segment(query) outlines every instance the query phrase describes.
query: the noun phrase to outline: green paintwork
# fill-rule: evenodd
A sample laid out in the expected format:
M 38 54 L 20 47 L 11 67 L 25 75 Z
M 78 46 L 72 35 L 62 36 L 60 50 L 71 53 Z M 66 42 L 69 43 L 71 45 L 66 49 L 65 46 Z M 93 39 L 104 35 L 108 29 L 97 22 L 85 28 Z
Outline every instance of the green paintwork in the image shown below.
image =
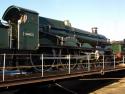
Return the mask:
M 125 44 L 123 43 L 112 43 L 112 45 L 111 46 L 114 54 L 117 53 L 121 52 L 119 53 L 125 53 Z
M 48 18 L 43 17 L 39 17 L 39 25 L 43 27 L 48 26 L 50 25 L 51 27 L 59 29 L 65 29 L 65 26 L 63 21 L 56 20 Z
M 39 35 L 40 41 L 39 39 L 40 45 L 40 46 L 45 45 L 51 46 L 55 46 L 57 44 L 57 40 L 56 37 L 46 34 L 42 33 L 40 33 Z
M 77 39 L 73 37 L 68 37 L 64 39 L 64 46 L 70 46 L 77 47 L 77 43 L 78 43 Z
M 113 43 L 112 46 L 113 53 L 123 52 L 122 51 L 122 47 L 123 49 L 122 44 Z
M 112 48 L 112 46 L 111 45 L 107 45 L 107 47 L 106 45 L 104 49 L 107 50 L 111 50 Z
M 95 46 L 100 43 L 105 43 L 107 42 L 107 38 L 105 36 L 98 34 L 91 33 L 87 31 L 75 28 L 70 25 L 66 25 L 63 21 L 56 20 L 43 17 L 39 17 L 37 12 L 30 10 L 15 6 L 10 6 L 5 12 L 3 16 L 3 20 L 13 23 L 16 25 L 17 25 L 17 21 L 21 18 L 23 14 L 27 15 L 27 21 L 23 23 L 20 24 L 20 28 L 19 29 L 20 33 L 19 40 L 19 49 L 30 50 L 36 50 L 39 46 L 38 46 L 40 43 L 40 46 L 51 45 L 55 45 L 68 46 L 78 47 L 83 43 L 89 43 L 86 46 L 86 44 L 82 45 L 82 47 L 88 47 L 90 48 L 92 46 L 88 45 L 89 44 L 92 44 L 90 45 Z M 60 40 L 62 42 L 62 39 L 64 39 L 64 43 L 60 43 L 59 44 Z M 16 40 L 16 38 L 13 39 Z M 13 33 L 12 35 L 14 35 Z M 45 37 L 44 35 L 45 33 Z M 17 34 L 16 35 L 17 37 Z M 70 38 L 67 38 L 68 37 Z
M 4 49 L 8 49 L 9 47 L 9 33 L 8 35 L 9 29 L 1 27 L 0 28 L 0 48 Z
M 39 24 L 38 13 L 34 11 L 30 10 L 15 6 L 10 6 L 5 12 L 2 18 L 4 19 L 2 20 L 5 20 L 9 22 L 10 20 L 10 23 L 14 23 L 15 25 L 16 26 L 17 26 L 17 23 L 20 18 L 21 20 L 21 15 L 26 15 L 27 20 L 23 22 L 21 22 L 19 30 L 19 49 L 28 50 L 34 50 L 38 49 L 39 39 L 39 26 L 38 28 Z M 18 31 L 15 31 L 16 41 L 18 38 L 18 34 L 17 36 L 18 32 L 17 34 Z M 16 28 L 18 27 L 14 27 Z M 13 30 L 12 32 L 14 32 Z M 12 36 L 14 36 L 13 34 Z
M 90 32 L 88 32 L 84 30 L 78 29 L 73 27 L 69 27 L 65 26 L 64 21 L 61 21 L 48 18 L 43 17 L 39 17 L 39 25 L 40 23 L 39 27 L 42 28 L 42 32 L 46 32 L 52 34 L 56 36 L 59 36 L 64 38 L 69 37 L 73 37 L 75 34 L 75 37 L 79 42 L 84 43 L 88 43 L 94 45 L 92 46 L 96 46 L 98 42 L 99 43 L 105 43 L 107 42 L 107 38 L 104 36 L 99 34 L 95 34 Z M 79 46 L 77 45 L 78 41 L 77 43 L 74 41 L 68 42 L 70 41 L 65 41 L 64 43 L 65 45 L 63 46 L 67 45 L 72 46 Z
M 27 12 L 24 13 L 26 14 L 28 19 L 27 19 L 26 23 L 22 23 L 20 26 L 20 49 L 33 50 L 38 49 L 38 44 L 39 42 L 38 38 L 39 40 L 38 33 L 39 33 L 38 30 L 38 15 L 36 14 L 31 13 Z
M 94 48 L 88 43 L 83 43 L 81 47 L 84 48 Z

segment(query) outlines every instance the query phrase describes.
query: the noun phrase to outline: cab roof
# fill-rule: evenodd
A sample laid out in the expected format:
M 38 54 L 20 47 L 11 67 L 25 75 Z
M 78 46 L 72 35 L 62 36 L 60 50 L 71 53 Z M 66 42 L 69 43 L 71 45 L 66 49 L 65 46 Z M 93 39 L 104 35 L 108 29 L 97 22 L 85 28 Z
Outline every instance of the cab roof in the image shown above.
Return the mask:
M 4 13 L 2 19 L 6 21 L 7 21 L 13 16 L 18 17 L 18 15 L 22 12 L 27 12 L 35 14 L 39 14 L 35 11 L 31 10 L 20 7 L 13 5 L 9 7 L 8 7 Z

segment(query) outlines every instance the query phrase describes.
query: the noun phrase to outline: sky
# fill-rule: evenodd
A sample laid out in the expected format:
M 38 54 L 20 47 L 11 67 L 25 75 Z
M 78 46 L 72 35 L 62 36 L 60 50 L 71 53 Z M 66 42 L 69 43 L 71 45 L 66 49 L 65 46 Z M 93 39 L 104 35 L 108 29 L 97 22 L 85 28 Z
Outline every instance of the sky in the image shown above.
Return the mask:
M 91 28 L 94 27 L 98 27 L 98 33 L 103 35 L 110 39 L 111 40 L 121 40 L 125 39 L 125 0 L 0 0 L 0 18 L 1 20 L 2 16 L 5 11 L 9 6 L 14 5 L 18 6 L 32 10 L 34 10 L 38 12 L 40 16 L 65 21 L 63 20 L 68 20 L 71 22 L 72 26 L 77 28 L 85 30 L 91 32 Z

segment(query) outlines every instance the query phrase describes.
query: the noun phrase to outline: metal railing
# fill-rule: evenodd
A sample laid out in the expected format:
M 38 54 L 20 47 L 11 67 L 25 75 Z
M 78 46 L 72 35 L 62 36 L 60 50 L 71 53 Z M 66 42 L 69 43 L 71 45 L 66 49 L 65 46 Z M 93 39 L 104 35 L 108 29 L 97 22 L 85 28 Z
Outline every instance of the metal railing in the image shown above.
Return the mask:
M 68 74 L 78 73 L 81 72 L 81 73 L 85 72 L 102 71 L 108 69 L 113 69 L 117 68 L 117 65 L 125 63 L 125 56 L 123 56 L 121 60 L 116 60 L 116 56 L 115 55 L 111 56 L 104 56 L 103 54 L 99 60 L 95 60 L 95 59 L 93 56 L 93 54 L 88 53 L 84 55 L 70 55 L 54 56 L 50 56 L 46 54 L 32 54 L 34 55 L 28 54 L 7 54 L 5 53 L 0 55 L 0 78 L 1 76 L 3 83 L 6 79 L 5 78 L 7 77 L 7 80 L 12 77 L 12 78 L 14 77 L 18 78 L 26 76 L 27 77 L 37 76 L 43 77 L 55 75 Z M 18 70 L 20 71 L 16 72 L 14 72 Z M 34 75 L 36 74 L 41 74 L 39 75 Z M 19 75 L 23 75 L 24 76 L 19 76 Z

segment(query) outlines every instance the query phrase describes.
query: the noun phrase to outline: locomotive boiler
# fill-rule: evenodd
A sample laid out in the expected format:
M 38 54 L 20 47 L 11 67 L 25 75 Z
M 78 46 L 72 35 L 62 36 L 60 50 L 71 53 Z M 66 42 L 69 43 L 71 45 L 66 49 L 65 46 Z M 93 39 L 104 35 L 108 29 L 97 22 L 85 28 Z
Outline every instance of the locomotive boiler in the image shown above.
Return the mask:
M 0 50 L 1 54 L 4 53 L 13 54 L 7 58 L 11 58 L 12 62 L 10 65 L 12 66 L 16 66 L 17 60 L 15 59 L 20 58 L 18 61 L 18 65 L 22 64 L 21 62 L 26 65 L 28 65 L 24 60 L 20 60 L 21 58 L 25 59 L 29 58 L 31 62 L 29 65 L 34 65 L 41 64 L 41 53 L 45 56 L 58 57 L 66 56 L 70 54 L 71 55 L 79 56 L 84 55 L 87 53 L 93 53 L 97 50 L 106 54 L 111 52 L 110 48 L 110 44 L 107 38 L 104 36 L 97 33 L 97 28 L 93 28 L 91 33 L 90 32 L 76 28 L 71 26 L 71 23 L 67 20 L 63 21 L 42 17 L 38 15 L 40 14 L 35 11 L 34 11 L 16 6 L 10 6 L 5 12 L 2 18 L 6 23 L 7 24 L 0 22 Z M 44 61 L 46 65 L 49 64 L 60 63 L 64 63 L 67 61 L 63 60 L 56 60 L 52 59 L 54 60 L 46 60 Z M 73 64 L 76 62 L 84 62 L 81 60 L 72 59 L 71 62 Z M 14 55 L 15 54 L 28 54 L 28 56 L 20 57 L 22 56 Z M 35 70 L 37 70 L 36 67 Z

